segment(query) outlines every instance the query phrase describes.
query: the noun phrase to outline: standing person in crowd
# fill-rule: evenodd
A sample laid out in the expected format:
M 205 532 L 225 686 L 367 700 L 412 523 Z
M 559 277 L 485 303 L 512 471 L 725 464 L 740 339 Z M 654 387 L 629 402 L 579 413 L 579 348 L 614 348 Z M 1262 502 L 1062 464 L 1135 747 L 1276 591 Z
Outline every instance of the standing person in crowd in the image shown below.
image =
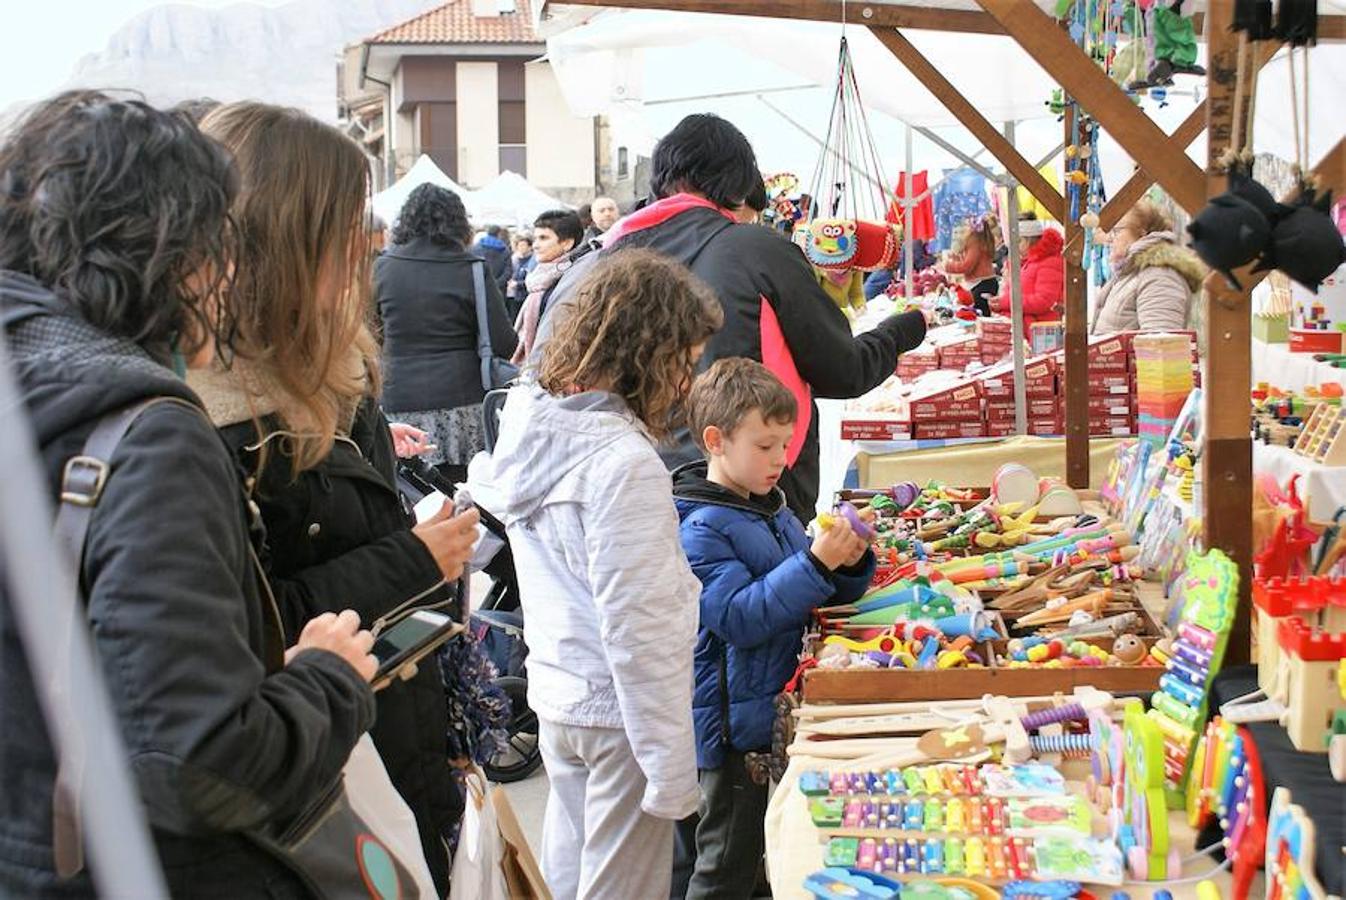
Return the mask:
M 972 298 L 974 307 L 980 316 L 991 316 L 991 300 L 999 294 L 1000 286 L 995 274 L 995 257 L 999 242 L 997 220 L 993 214 L 986 214 L 971 221 L 960 231 L 955 240 L 955 250 L 944 266 L 946 274 L 960 276 Z
M 919 311 L 888 317 L 869 332 L 853 337 L 848 320 L 817 283 L 812 268 L 798 247 L 765 229 L 736 223 L 732 212 L 743 205 L 761 179 L 751 144 L 734 125 L 716 116 L 699 114 L 686 117 L 656 147 L 652 162 L 652 192 L 661 199 L 622 219 L 609 234 L 604 249 L 577 262 L 548 303 L 540 340 L 566 316 L 572 285 L 582 281 L 586 268 L 609 254 L 630 247 L 649 247 L 683 263 L 716 292 L 724 309 L 726 324 L 709 342 L 703 365 L 720 358 L 740 356 L 763 362 L 795 395 L 799 412 L 781 484 L 791 508 L 801 519 L 812 519 L 819 489 L 818 426 L 814 397 L 852 398 L 871 390 L 893 373 L 899 353 L 919 346 L 925 335 L 925 320 Z M 700 457 L 689 432 L 683 427 L 662 454 L 671 468 Z
M 580 220 L 583 228 L 583 234 L 588 235 L 593 228 L 593 221 L 591 213 L 592 209 L 591 204 L 585 204 L 580 206 L 576 213 Z
M 203 898 L 310 898 L 305 882 L 247 835 L 262 828 L 280 830 L 318 801 L 338 778 L 358 738 L 374 721 L 372 638 L 353 611 L 320 615 L 287 641 L 254 567 L 247 508 L 239 471 L 180 374 L 233 355 L 234 315 L 226 306 L 233 242 L 227 219 L 237 186 L 229 155 L 185 116 L 93 92 L 74 92 L 39 105 L 13 127 L 0 152 L 0 318 L 53 499 L 73 488 L 62 473 L 101 421 L 151 399 L 168 399 L 142 410 L 106 461 L 111 468 L 88 524 L 78 576 L 93 645 L 172 896 Z M 0 601 L 0 703 L 7 727 L 0 739 L 0 896 L 32 898 L 94 898 L 96 888 L 78 862 L 79 827 L 54 829 L 54 808 L 63 823 L 80 814 L 77 796 L 56 791 L 58 760 L 43 720 L 10 604 Z M 327 598 L 330 611 L 362 598 L 345 585 Z
M 433 448 L 421 456 L 455 484 L 465 479 L 467 463 L 485 447 L 480 408 L 485 394 L 481 380 L 475 289 L 471 265 L 480 259 L 464 249 L 472 234 L 462 201 L 453 191 L 427 183 L 412 190 L 393 230 L 392 243 L 375 264 L 375 307 L 382 322 L 384 377 L 382 406 L 395 419 L 426 432 Z M 497 287 L 487 274 L 485 285 L 490 341 L 495 356 L 510 358 L 518 342 Z
M 511 263 L 513 273 L 507 287 L 505 299 L 507 312 L 511 321 L 516 318 L 527 295 L 526 278 L 536 265 L 532 237 L 528 235 L 518 235 L 514 241 L 514 252 Z
M 693 707 L 702 798 L 698 816 L 679 823 L 674 896 L 687 876 L 686 897 L 750 900 L 765 847 L 764 823 L 769 787 L 750 778 L 744 754 L 770 750 L 776 698 L 794 673 L 803 636 L 814 609 L 826 603 L 854 603 L 866 592 L 877 563 L 867 544 L 842 517 L 810 542 L 799 519 L 789 509 L 777 483 L 783 471 L 796 413 L 796 399 L 763 365 L 742 358 L 719 360 L 697 378 L 686 402 L 688 425 L 706 459 L 679 468 L 673 476 L 683 550 L 702 585 Z
M 584 237 L 586 241 L 599 238 L 610 230 L 620 217 L 620 211 L 616 201 L 609 197 L 602 196 L 595 199 L 590 206 L 590 213 L 591 223 L 586 230 Z
M 239 323 L 233 365 L 194 372 L 188 379 L 249 478 L 250 494 L 260 508 L 266 536 L 265 562 L 288 637 L 347 596 L 364 622 L 376 622 L 410 604 L 430 605 L 451 599 L 445 580 L 459 576 L 475 539 L 476 511 L 451 519 L 452 506 L 414 529 L 398 493 L 392 437 L 375 399 L 378 383 L 377 349 L 365 323 L 369 278 L 362 223 L 367 168 L 359 147 L 338 131 L 296 110 L 246 101 L 221 107 L 203 119 L 202 130 L 232 152 L 243 182 L 232 213 L 242 244 L 230 299 Z M 445 845 L 462 813 L 462 799 L 446 761 L 447 705 L 441 675 L 432 659 L 410 679 L 381 691 L 372 736 L 394 784 L 416 817 L 426 859 L 440 894 L 447 893 L 449 866 Z
M 1021 265 L 1020 277 L 1025 339 L 1031 338 L 1031 325 L 1060 322 L 1063 314 L 1065 267 L 1063 252 L 1064 242 L 1060 231 L 1035 219 L 1021 219 L 1019 225 Z M 1007 275 L 998 294 L 990 303 L 991 311 L 1003 315 L 1011 313 L 1010 279 Z
M 525 278 L 526 297 L 515 321 L 515 329 L 520 338 L 513 359 L 516 364 L 522 364 L 531 352 L 545 298 L 571 265 L 571 253 L 583 240 L 583 230 L 578 216 L 568 210 L 559 209 L 542 213 L 534 222 L 534 267 Z
M 1204 267 L 1194 253 L 1178 244 L 1168 215 L 1151 201 L 1142 199 L 1124 215 L 1113 229 L 1110 236 L 1113 276 L 1103 287 L 1097 299 L 1090 333 L 1108 334 L 1120 331 L 1170 331 L 1186 329 L 1194 319 L 1193 301 L 1206 275 Z
M 487 262 L 487 279 L 494 282 L 499 292 L 503 295 L 513 271 L 511 264 L 512 254 L 505 230 L 496 225 L 488 225 L 485 232 L 472 248 L 472 252 Z
M 518 566 L 528 648 L 528 702 L 540 720 L 540 744 L 550 784 L 543 834 L 542 871 L 556 900 L 627 900 L 668 896 L 674 823 L 692 813 L 699 803 L 692 716 L 692 650 L 696 632 L 699 585 L 681 551 L 669 477 L 654 445 L 669 434 L 704 346 L 723 321 L 719 302 L 683 268 L 659 253 L 630 249 L 602 260 L 577 287 L 573 309 L 543 352 L 537 381 L 512 390 L 493 454 L 475 461 L 470 483 L 475 498 L 504 521 Z

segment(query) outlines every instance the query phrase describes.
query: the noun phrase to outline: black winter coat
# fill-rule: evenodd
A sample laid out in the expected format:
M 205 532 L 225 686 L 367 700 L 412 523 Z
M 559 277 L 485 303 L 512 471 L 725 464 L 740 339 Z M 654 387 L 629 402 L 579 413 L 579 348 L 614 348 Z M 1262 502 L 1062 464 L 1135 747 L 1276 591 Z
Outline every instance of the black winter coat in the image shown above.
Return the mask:
M 451 598 L 432 554 L 410 529 L 412 522 L 397 491 L 394 450 L 386 419 L 371 400 L 358 409 L 349 438 L 339 438 L 325 461 L 293 477 L 290 461 L 273 439 L 253 493 L 266 527 L 265 562 L 291 644 L 307 621 L 324 612 L 353 608 L 366 626 L 415 596 L 421 606 Z M 393 684 L 377 694 L 377 719 L 370 733 L 394 784 L 415 815 L 429 867 L 441 894 L 447 894 L 449 865 L 445 842 L 462 814 L 463 803 L 447 759 L 447 705 L 439 668 L 431 659 L 410 681 Z M 227 426 L 221 432 L 247 472 L 256 472 L 258 435 L 253 421 Z M 263 426 L 272 430 L 279 424 L 272 418 Z
M 91 521 L 80 573 L 95 648 L 170 889 L 177 898 L 302 898 L 309 894 L 290 872 L 240 833 L 263 824 L 287 822 L 321 795 L 339 777 L 350 751 L 374 720 L 374 696 L 353 668 L 331 653 L 308 650 L 283 667 L 279 615 L 262 594 L 251 559 L 244 495 L 234 460 L 205 416 L 171 403 L 147 410 L 130 429 L 111 459 L 112 473 Z M 135 344 L 100 332 L 29 277 L 0 272 L 0 315 L 53 497 L 57 496 L 61 470 L 104 414 L 155 396 L 197 399 L 171 371 Z M 0 734 L 0 897 L 95 897 L 87 870 L 69 881 L 56 880 L 51 846 L 52 788 L 57 767 L 8 601 L 0 594 L 0 705 L 6 726 Z
M 451 409 L 480 403 L 484 397 L 477 346 L 478 332 L 471 265 L 481 257 L 422 239 L 391 246 L 375 262 L 375 296 L 378 313 L 382 321 L 384 378 L 382 404 L 391 413 Z M 499 288 L 488 271 L 485 279 L 491 344 L 496 356 L 510 358 L 517 343 Z
M 819 486 L 818 414 L 813 398 L 853 398 L 868 392 L 894 373 L 898 355 L 919 345 L 925 336 L 925 321 L 918 311 L 890 317 L 869 332 L 853 337 L 848 320 L 819 286 L 809 263 L 797 247 L 761 226 L 736 224 L 706 201 L 684 194 L 656 202 L 620 220 L 607 235 L 604 250 L 588 253 L 566 272 L 548 303 L 538 347 L 555 326 L 555 312 L 572 301 L 575 287 L 598 257 L 629 247 L 648 247 L 685 264 L 718 294 L 725 314 L 724 327 L 709 340 L 700 364 L 703 370 L 722 357 L 746 357 L 766 364 L 795 394 L 803 431 L 797 433 L 789 467 L 779 481 L 792 511 L 804 522 L 813 519 Z M 686 429 L 680 430 L 675 446 L 660 451 L 670 469 L 702 457 Z

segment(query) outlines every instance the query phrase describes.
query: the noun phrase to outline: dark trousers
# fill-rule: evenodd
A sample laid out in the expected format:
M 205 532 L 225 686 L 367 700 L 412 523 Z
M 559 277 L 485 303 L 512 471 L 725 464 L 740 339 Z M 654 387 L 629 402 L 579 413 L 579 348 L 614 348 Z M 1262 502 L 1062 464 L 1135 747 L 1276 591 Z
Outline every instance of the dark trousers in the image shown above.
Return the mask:
M 720 768 L 699 770 L 702 799 L 698 813 L 678 823 L 676 828 L 672 897 L 685 897 L 689 900 L 748 900 L 753 897 L 764 852 L 764 820 L 768 799 L 768 788 L 753 783 L 745 766 L 743 753 L 729 750 Z

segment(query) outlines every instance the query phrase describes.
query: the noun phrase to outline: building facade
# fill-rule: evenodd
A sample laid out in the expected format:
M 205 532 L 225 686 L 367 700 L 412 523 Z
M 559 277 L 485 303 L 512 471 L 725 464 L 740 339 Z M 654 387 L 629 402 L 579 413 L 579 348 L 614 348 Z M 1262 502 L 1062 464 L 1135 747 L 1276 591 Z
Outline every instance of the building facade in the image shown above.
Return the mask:
M 542 190 L 568 202 L 585 203 L 594 196 L 597 172 L 596 138 L 599 120 L 571 116 L 550 65 L 543 58 L 547 46 L 534 34 L 528 0 L 453 0 L 346 48 L 338 73 L 340 114 L 348 129 L 376 161 L 375 189 L 387 186 L 403 174 L 422 153 L 429 155 L 444 173 L 469 189 L 479 188 L 506 170 L 514 171 Z

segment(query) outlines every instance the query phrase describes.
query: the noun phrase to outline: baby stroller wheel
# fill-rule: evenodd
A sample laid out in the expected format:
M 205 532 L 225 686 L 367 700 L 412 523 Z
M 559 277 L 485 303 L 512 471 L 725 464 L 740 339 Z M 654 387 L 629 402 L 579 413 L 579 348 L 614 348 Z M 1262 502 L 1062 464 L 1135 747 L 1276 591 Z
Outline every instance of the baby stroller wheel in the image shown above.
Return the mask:
M 543 761 L 538 741 L 538 719 L 528 706 L 526 697 L 527 681 L 523 678 L 509 675 L 498 678 L 495 682 L 504 692 L 510 701 L 513 713 L 509 728 L 508 746 L 483 767 L 488 778 L 496 783 L 509 783 L 523 780 L 535 772 Z

